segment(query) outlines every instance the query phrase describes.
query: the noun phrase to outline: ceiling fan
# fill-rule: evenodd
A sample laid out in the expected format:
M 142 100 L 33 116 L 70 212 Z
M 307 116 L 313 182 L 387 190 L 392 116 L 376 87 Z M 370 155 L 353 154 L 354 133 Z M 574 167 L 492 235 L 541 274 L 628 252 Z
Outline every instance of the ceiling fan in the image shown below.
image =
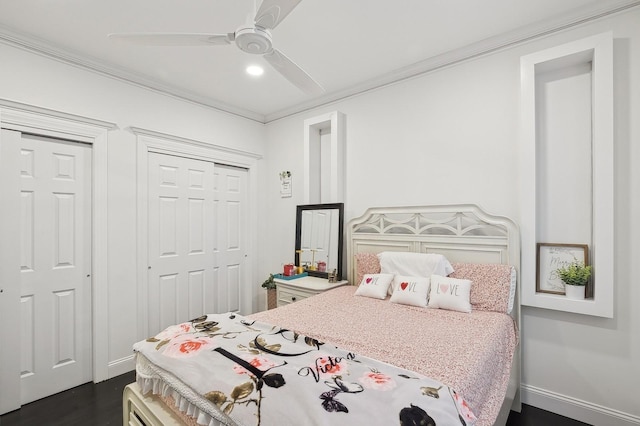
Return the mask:
M 152 46 L 209 46 L 228 45 L 234 42 L 239 49 L 247 53 L 261 55 L 278 72 L 291 83 L 306 93 L 316 95 L 324 93 L 324 89 L 309 75 L 279 50 L 273 47 L 271 32 L 302 0 L 264 0 L 257 11 L 253 23 L 245 24 L 232 33 L 222 34 L 196 33 L 124 33 L 108 34 L 110 39 L 120 40 L 136 44 Z

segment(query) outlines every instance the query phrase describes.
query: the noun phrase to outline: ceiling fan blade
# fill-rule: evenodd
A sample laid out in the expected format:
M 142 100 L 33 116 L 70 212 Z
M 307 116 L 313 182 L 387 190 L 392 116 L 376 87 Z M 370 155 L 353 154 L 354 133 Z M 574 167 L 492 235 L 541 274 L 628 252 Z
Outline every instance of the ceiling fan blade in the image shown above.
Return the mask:
M 325 92 L 323 88 L 309 75 L 280 51 L 273 49 L 273 50 L 263 55 L 263 56 L 271 66 L 289 81 L 307 94 L 318 95 Z
M 255 25 L 268 29 L 274 29 L 302 0 L 264 0 L 259 8 L 255 18 Z
M 234 38 L 233 33 L 227 34 L 188 33 L 117 33 L 107 35 L 111 39 L 121 41 L 133 44 L 152 46 L 199 46 L 222 45 L 229 44 Z

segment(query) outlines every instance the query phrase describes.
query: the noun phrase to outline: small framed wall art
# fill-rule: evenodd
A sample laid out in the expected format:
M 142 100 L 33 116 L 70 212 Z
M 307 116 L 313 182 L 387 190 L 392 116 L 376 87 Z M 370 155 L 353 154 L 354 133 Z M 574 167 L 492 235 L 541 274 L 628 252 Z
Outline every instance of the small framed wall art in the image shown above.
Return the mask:
M 282 198 L 288 198 L 292 196 L 292 179 L 290 171 L 283 171 L 279 174 L 280 178 L 280 194 Z
M 588 266 L 588 245 L 583 244 L 537 243 L 537 267 L 536 292 L 565 295 L 565 285 L 558 275 L 557 270 L 570 264 L 576 261 L 583 262 Z

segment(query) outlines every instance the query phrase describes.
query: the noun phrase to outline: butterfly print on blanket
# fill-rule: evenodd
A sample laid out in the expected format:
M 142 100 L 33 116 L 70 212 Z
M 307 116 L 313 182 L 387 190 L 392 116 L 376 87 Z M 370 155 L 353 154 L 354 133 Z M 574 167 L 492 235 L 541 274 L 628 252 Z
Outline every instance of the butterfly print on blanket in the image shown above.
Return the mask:
M 334 398 L 335 396 L 342 392 L 347 393 L 358 393 L 364 390 L 362 386 L 356 383 L 351 383 L 343 381 L 340 377 L 334 376 L 332 381 L 325 381 L 326 385 L 332 388 L 330 391 L 324 392 L 320 395 L 320 399 L 322 399 L 322 407 L 328 412 L 341 412 L 348 413 L 349 411 L 347 407 L 342 403 Z

